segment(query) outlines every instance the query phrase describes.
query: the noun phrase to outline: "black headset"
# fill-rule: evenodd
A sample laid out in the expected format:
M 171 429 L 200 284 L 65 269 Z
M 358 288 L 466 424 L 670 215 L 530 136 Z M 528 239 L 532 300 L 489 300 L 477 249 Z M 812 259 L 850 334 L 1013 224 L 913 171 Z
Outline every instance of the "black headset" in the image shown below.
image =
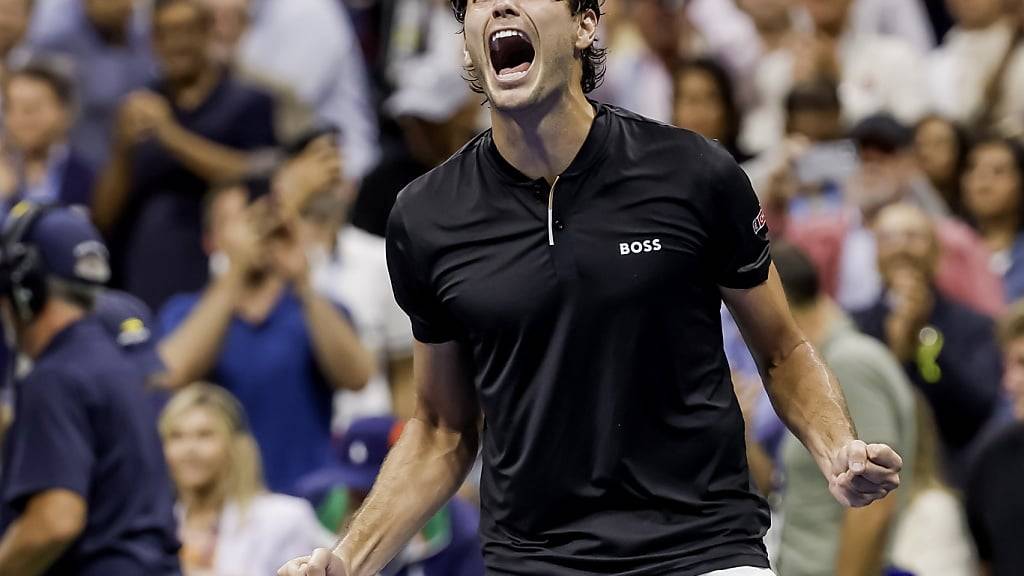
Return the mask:
M 45 265 L 37 247 L 24 243 L 24 238 L 33 225 L 46 213 L 53 210 L 54 206 L 23 201 L 13 207 L 4 222 L 0 238 L 0 294 L 10 299 L 19 318 L 24 322 L 30 322 L 42 309 L 48 299 L 47 276 Z

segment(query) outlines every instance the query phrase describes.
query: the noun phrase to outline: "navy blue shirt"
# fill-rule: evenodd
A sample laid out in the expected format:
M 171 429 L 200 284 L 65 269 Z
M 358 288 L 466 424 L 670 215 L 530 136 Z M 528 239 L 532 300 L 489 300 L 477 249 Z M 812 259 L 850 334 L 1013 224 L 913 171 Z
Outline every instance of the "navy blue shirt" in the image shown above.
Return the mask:
M 904 363 L 904 368 L 912 383 L 923 393 L 934 413 L 940 435 L 946 447 L 953 450 L 964 449 L 989 420 L 1000 399 L 1000 384 L 1002 380 L 1002 357 L 996 338 L 994 320 L 935 292 L 935 304 L 928 322 L 941 336 L 941 346 L 937 347 L 935 361 L 938 371 L 926 378 L 928 367 L 915 362 Z M 861 331 L 881 341 L 886 342 L 884 325 L 891 309 L 884 295 L 874 306 L 852 315 Z
M 89 316 L 60 331 L 38 359 L 30 375 L 15 383 L 15 421 L 5 441 L 3 474 L 0 483 L 0 530 L 4 530 L 21 514 L 32 497 L 48 490 L 63 489 L 79 494 L 87 503 L 88 515 L 83 533 L 48 572 L 46 576 L 134 576 L 143 575 L 166 576 L 178 573 L 176 527 L 173 512 L 173 492 L 156 427 L 156 416 L 145 394 L 142 377 L 95 317 Z
M 116 285 L 139 297 L 150 309 L 157 310 L 174 294 L 200 290 L 207 282 L 208 263 L 202 244 L 202 200 L 211 185 L 192 172 L 155 140 L 149 140 L 134 148 L 132 164 L 133 178 L 128 206 L 118 226 L 111 246 L 115 261 Z M 226 75 L 201 105 L 188 111 L 174 106 L 173 111 L 179 124 L 187 130 L 219 144 L 238 150 L 252 150 L 273 146 L 276 142 L 274 131 L 274 104 L 272 96 Z
M 299 479 L 307 474 L 330 466 L 335 461 L 332 450 L 331 421 L 333 392 L 318 367 L 300 301 L 290 293 L 286 293 L 263 322 L 256 325 L 234 316 L 224 339 L 219 357 L 210 378 L 236 395 L 246 411 L 252 432 L 260 448 L 267 485 L 272 491 L 293 494 Z M 201 294 L 179 295 L 170 301 L 160 315 L 161 334 L 169 334 L 186 319 L 200 299 Z

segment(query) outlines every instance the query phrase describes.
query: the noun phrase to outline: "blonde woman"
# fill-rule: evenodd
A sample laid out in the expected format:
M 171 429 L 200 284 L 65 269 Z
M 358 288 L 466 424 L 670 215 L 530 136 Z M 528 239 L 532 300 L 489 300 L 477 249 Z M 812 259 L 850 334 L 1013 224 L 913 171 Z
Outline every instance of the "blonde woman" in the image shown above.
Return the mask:
M 304 500 L 266 492 L 263 482 L 258 448 L 248 429 L 245 416 L 239 402 L 221 387 L 200 383 L 185 388 L 174 397 L 165 409 L 160 420 L 160 430 L 169 467 L 177 489 L 179 534 L 182 541 L 181 560 L 185 576 L 244 576 L 273 573 L 287 560 L 310 549 L 328 545 L 333 538 L 319 523 L 310 505 Z

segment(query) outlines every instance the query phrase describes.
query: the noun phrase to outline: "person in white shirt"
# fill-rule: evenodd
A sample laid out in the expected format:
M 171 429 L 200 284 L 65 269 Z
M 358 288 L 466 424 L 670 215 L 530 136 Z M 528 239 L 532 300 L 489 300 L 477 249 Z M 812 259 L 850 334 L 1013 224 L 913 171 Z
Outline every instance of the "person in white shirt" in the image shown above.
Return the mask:
M 356 182 L 377 163 L 379 155 L 377 118 L 371 96 L 365 63 L 357 37 L 342 2 L 330 0 L 250 0 L 250 18 L 248 26 L 240 39 L 236 56 L 238 64 L 251 71 L 274 79 L 287 85 L 324 120 L 340 128 L 346 175 Z
M 354 419 L 395 413 L 407 418 L 412 415 L 414 400 L 412 388 L 412 350 L 413 338 L 410 321 L 395 301 L 387 267 L 384 239 L 344 222 L 346 211 L 345 201 L 337 194 L 329 191 L 313 195 L 302 209 L 303 220 L 317 236 L 325 251 L 313 257 L 313 283 L 318 292 L 345 306 L 365 348 L 377 358 L 378 364 L 374 375 L 363 389 L 357 392 L 343 391 L 336 394 L 332 427 L 342 433 Z
M 1020 25 L 1007 15 L 1002 0 L 949 0 L 948 4 L 957 25 L 947 34 L 944 44 L 932 55 L 928 65 L 929 77 L 929 89 L 936 111 L 965 125 L 987 129 L 994 128 L 1008 137 L 1024 134 L 1024 104 L 1019 96 L 1024 93 L 1024 51 L 1020 46 Z
M 159 425 L 167 461 L 177 490 L 179 531 L 182 547 L 180 554 L 184 576 L 244 576 L 273 573 L 281 563 L 313 546 L 322 546 L 331 542 L 334 537 L 321 525 L 308 501 L 288 496 L 268 493 L 262 483 L 259 452 L 240 404 L 225 388 L 197 382 L 179 392 L 164 409 Z

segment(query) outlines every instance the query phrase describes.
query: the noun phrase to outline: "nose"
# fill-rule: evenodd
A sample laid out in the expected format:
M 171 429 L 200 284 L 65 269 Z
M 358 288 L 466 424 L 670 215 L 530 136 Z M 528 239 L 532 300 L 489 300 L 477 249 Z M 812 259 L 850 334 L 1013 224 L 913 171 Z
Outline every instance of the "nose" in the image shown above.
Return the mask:
M 492 9 L 492 17 L 495 19 L 506 17 L 513 17 L 520 15 L 516 0 L 496 0 Z

